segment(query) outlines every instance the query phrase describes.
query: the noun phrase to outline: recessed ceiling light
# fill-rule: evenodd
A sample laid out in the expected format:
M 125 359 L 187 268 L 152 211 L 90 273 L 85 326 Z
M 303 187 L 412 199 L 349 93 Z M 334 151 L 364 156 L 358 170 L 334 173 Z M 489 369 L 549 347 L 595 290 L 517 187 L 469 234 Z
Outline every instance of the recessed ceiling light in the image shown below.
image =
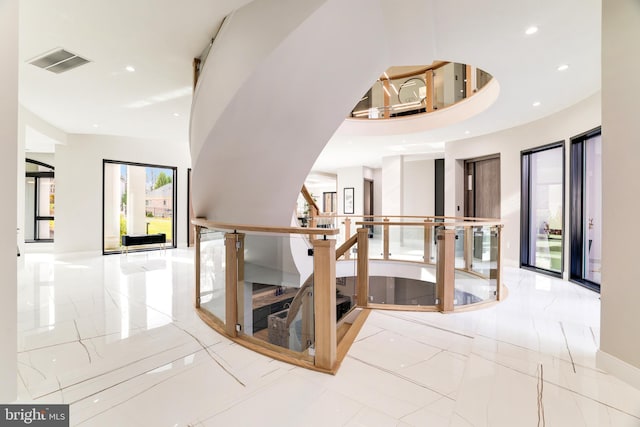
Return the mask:
M 536 26 L 530 26 L 525 30 L 525 34 L 528 35 L 532 35 L 538 32 L 538 27 Z
M 468 130 L 464 132 L 466 135 L 469 135 L 471 132 Z
M 133 66 L 129 65 L 125 67 L 126 71 L 131 72 L 135 72 L 135 68 Z
M 173 114 L 174 117 L 179 117 L 180 115 L 180 114 L 176 112 L 174 113 Z
M 93 124 L 94 129 L 95 128 L 98 128 L 99 126 L 99 124 Z
M 537 107 L 541 105 L 541 102 L 539 101 L 537 101 L 532 104 L 534 107 Z
M 567 64 L 562 64 L 557 67 L 558 72 L 559 71 L 564 71 L 568 69 L 569 67 L 569 65 Z

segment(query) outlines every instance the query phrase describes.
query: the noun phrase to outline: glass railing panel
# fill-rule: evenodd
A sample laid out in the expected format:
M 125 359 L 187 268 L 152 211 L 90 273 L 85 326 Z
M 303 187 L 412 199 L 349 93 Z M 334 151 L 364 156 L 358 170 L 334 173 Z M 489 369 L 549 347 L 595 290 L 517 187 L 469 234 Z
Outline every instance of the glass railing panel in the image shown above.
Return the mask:
M 431 234 L 428 234 L 429 238 L 426 243 L 429 247 L 425 254 L 429 254 L 428 259 L 424 260 L 430 264 L 436 264 L 437 244 L 436 236 L 437 234 L 438 226 L 428 225 L 427 227 Z
M 202 228 L 200 232 L 200 307 L 213 315 L 224 324 L 226 317 L 226 263 L 225 240 L 225 232 L 206 229 Z
M 478 226 L 473 228 L 473 240 L 471 252 L 472 260 L 471 270 L 488 278 L 492 265 L 492 239 L 493 227 L 489 226 Z
M 455 227 L 455 269 L 466 269 L 465 248 L 466 243 L 465 234 L 465 227 Z
M 390 117 L 397 117 L 426 112 L 426 106 L 425 102 L 426 96 L 426 84 L 424 75 L 416 75 L 410 77 L 399 79 L 393 79 L 389 81 L 390 103 Z
M 452 79 L 454 74 L 453 69 L 453 64 L 449 63 L 433 71 L 434 77 L 434 109 L 439 110 L 448 107 L 454 103 L 453 84 Z
M 479 90 L 483 88 L 492 79 L 492 75 L 483 70 L 482 70 L 478 68 L 476 70 L 476 84 L 477 90 Z
M 435 283 L 419 280 L 407 278 L 395 277 L 371 276 L 369 279 L 369 301 L 374 304 L 417 306 L 432 306 L 436 304 L 437 293 Z
M 425 226 L 405 226 L 391 225 L 389 228 L 389 259 L 422 262 L 424 262 L 424 247 L 425 241 L 424 236 L 425 230 Z
M 313 270 L 313 258 L 312 245 L 306 235 L 270 234 L 246 234 L 244 245 L 243 279 L 238 285 L 238 321 L 240 325 L 241 334 L 284 348 L 304 353 L 314 343 L 313 308 L 313 281 L 311 277 Z
M 342 260 L 336 267 L 336 319 L 339 323 L 344 317 L 357 303 L 357 283 L 358 279 L 357 266 L 357 260 L 358 246 L 357 242 L 352 248 L 351 260 Z
M 412 75 L 395 76 L 384 73 L 361 98 L 351 112 L 351 117 L 365 119 L 378 119 L 391 118 L 423 113 L 427 111 L 426 100 L 431 93 L 434 105 L 428 106 L 434 110 L 443 109 L 463 100 L 473 93 L 467 93 L 467 80 L 473 77 L 467 74 L 467 65 L 460 63 L 447 63 L 443 66 L 439 64 L 431 68 L 416 67 L 421 71 L 414 70 Z M 475 68 L 476 91 L 481 89 L 493 78 L 488 72 Z M 429 87 L 426 74 L 433 71 L 433 88 Z
M 455 283 L 454 306 L 460 306 L 493 300 L 496 298 L 497 283 L 495 279 L 491 279 L 492 273 L 496 272 L 498 267 L 497 252 L 497 241 L 492 235 L 492 226 L 467 226 L 465 227 L 456 227 L 456 260 Z M 459 268 L 458 264 L 464 266 Z

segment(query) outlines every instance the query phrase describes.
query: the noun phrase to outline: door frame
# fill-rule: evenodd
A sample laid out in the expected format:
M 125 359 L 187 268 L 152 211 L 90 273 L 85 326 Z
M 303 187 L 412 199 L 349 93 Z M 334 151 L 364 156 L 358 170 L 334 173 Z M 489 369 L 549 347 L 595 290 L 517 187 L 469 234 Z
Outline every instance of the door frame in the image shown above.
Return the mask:
M 570 147 L 570 178 L 569 191 L 570 215 L 569 237 L 570 241 L 569 256 L 569 280 L 579 285 L 599 293 L 601 288 L 600 284 L 584 278 L 584 240 L 585 232 L 584 225 L 585 221 L 584 192 L 585 188 L 584 179 L 586 155 L 585 144 L 588 140 L 601 134 L 601 127 L 597 127 L 593 129 L 571 138 Z
M 476 163 L 489 160 L 497 159 L 499 163 L 498 168 L 498 176 L 501 177 L 501 157 L 500 152 L 488 155 L 464 160 L 463 170 L 464 178 L 464 208 L 463 212 L 465 217 L 476 217 L 476 175 L 475 171 Z M 498 182 L 498 190 L 500 194 L 499 200 L 501 200 L 501 183 L 499 177 Z
M 566 179 L 565 175 L 566 169 L 566 152 L 565 141 L 561 140 L 556 142 L 533 148 L 521 151 L 521 199 L 520 212 L 521 216 L 520 237 L 520 267 L 559 278 L 563 278 L 565 256 L 564 252 L 566 241 L 566 226 L 565 221 L 566 203 L 565 194 L 566 196 L 565 183 Z M 529 263 L 530 251 L 530 229 L 531 225 L 530 216 L 531 185 L 530 172 L 530 155 L 552 149 L 562 148 L 562 217 L 563 233 L 560 252 L 561 257 L 560 262 L 560 272 L 546 269 L 534 266 Z

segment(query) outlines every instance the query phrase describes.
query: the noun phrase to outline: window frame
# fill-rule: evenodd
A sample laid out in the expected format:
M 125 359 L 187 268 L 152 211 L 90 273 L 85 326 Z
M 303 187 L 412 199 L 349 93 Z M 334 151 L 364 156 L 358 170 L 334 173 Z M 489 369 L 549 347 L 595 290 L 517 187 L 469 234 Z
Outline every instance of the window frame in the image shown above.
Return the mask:
M 177 228 L 178 206 L 178 168 L 175 166 L 171 166 L 136 162 L 122 161 L 110 159 L 103 159 L 102 172 L 102 233 L 101 237 L 102 247 L 102 255 L 122 254 L 122 249 L 114 250 L 105 250 L 105 182 L 106 164 L 112 164 L 142 167 L 148 167 L 162 169 L 167 169 L 172 171 L 172 196 L 173 200 L 172 207 L 172 237 L 171 244 L 164 247 L 177 248 L 178 226 Z M 128 250 L 128 252 L 144 252 L 149 251 L 162 250 L 162 247 L 148 247 L 143 248 L 133 248 Z
M 567 236 L 566 217 L 566 191 L 565 187 L 566 177 L 566 145 L 564 140 L 563 140 L 521 151 L 521 174 L 520 239 L 520 268 L 526 269 L 545 274 L 555 277 L 562 278 L 564 273 L 565 255 L 565 241 Z M 562 181 L 561 185 L 562 191 L 562 235 L 560 253 L 560 271 L 551 270 L 531 265 L 529 261 L 531 255 L 530 250 L 531 220 L 530 222 L 531 182 L 531 155 L 558 148 L 562 148 Z

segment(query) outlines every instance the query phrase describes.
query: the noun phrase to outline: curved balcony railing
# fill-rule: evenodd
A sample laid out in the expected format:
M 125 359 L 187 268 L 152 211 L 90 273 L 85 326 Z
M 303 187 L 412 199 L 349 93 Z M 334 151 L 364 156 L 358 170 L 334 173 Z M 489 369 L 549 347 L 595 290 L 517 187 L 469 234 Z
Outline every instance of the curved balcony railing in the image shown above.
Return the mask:
M 335 372 L 371 309 L 385 309 L 451 312 L 496 302 L 504 297 L 500 277 L 500 237 L 502 225 L 496 220 L 471 218 L 322 215 L 312 219 L 316 227 L 267 227 L 217 223 L 198 218 L 192 222 L 196 227 L 196 307 L 203 320 L 212 327 L 239 343 L 274 358 L 323 372 Z
M 490 74 L 480 69 L 467 64 L 439 61 L 427 66 L 401 67 L 391 67 L 378 79 L 356 105 L 350 114 L 350 118 L 359 119 L 386 119 L 436 111 L 446 108 L 470 97 L 485 86 L 493 78 Z

